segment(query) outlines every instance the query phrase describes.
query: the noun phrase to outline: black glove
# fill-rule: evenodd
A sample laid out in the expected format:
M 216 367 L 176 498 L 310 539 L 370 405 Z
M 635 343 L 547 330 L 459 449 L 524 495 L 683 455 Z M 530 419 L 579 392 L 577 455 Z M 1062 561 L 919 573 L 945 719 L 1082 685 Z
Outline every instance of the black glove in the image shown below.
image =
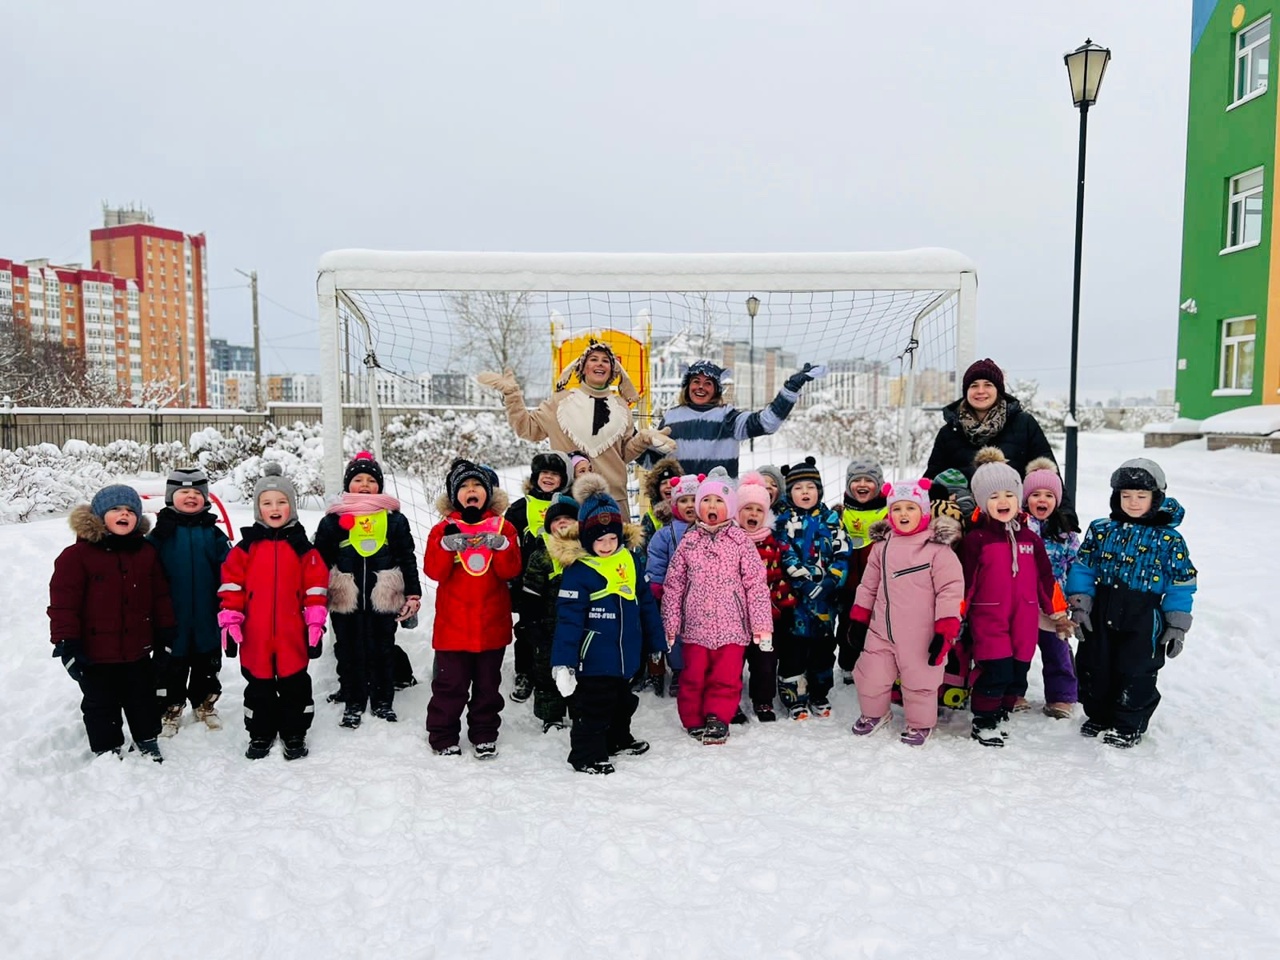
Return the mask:
M 946 654 L 944 651 L 947 646 L 947 642 L 941 633 L 935 633 L 931 641 L 928 649 L 929 659 L 928 661 L 931 666 L 936 666 L 940 665 L 944 662 Z
M 857 648 L 861 648 L 865 647 L 866 638 L 868 633 L 869 624 L 855 620 L 850 622 L 848 629 L 848 637 L 851 645 Z
M 785 382 L 784 387 L 792 392 L 797 392 L 806 384 L 814 379 L 808 372 L 812 369 L 814 365 L 810 363 L 806 363 L 803 368 L 790 376 Z
M 52 656 L 59 658 L 71 679 L 78 683 L 82 680 L 84 668 L 90 663 L 83 652 L 82 645 L 79 640 L 65 640 L 54 644 Z
M 444 535 L 449 535 L 458 534 L 460 531 L 459 527 L 454 523 L 450 522 L 445 527 L 443 531 Z
M 238 649 L 238 643 L 229 637 L 227 637 L 224 644 L 225 654 L 227 658 L 234 659 L 237 657 Z
M 320 658 L 323 651 L 323 639 L 322 639 L 314 645 L 307 644 L 308 659 L 313 660 Z

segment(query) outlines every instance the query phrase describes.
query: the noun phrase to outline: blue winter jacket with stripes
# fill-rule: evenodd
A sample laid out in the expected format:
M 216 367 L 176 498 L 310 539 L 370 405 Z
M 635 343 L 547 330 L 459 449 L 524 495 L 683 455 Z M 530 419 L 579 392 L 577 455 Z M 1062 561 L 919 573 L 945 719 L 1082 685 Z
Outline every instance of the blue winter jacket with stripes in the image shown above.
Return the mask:
M 776 432 L 793 408 L 799 395 L 784 387 L 765 409 L 752 413 L 725 405 L 682 405 L 666 410 L 662 417 L 658 428 L 671 428 L 671 437 L 677 444 L 674 456 L 688 474 L 708 474 L 715 466 L 724 466 L 731 477 L 737 477 L 739 468 L 739 449 L 742 441 Z

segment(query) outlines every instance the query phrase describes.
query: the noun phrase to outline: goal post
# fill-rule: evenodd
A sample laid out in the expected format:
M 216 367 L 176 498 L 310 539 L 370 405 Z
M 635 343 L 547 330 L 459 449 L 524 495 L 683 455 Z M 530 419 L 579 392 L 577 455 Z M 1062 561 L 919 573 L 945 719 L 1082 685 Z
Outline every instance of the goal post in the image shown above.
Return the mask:
M 736 404 L 763 407 L 795 366 L 806 361 L 828 365 L 828 375 L 802 392 L 802 404 L 891 409 L 901 416 L 904 431 L 915 409 L 957 396 L 961 373 L 975 357 L 977 269 L 965 255 L 939 247 L 907 251 L 859 253 L 623 254 L 333 251 L 320 258 L 317 282 L 325 486 L 330 495 L 342 487 L 344 404 L 367 405 L 375 455 L 380 454 L 382 408 L 407 407 L 471 409 L 486 402 L 501 416 L 496 399 L 470 385 L 477 370 L 501 365 L 495 358 L 521 360 L 530 405 L 549 393 L 556 375 L 556 339 L 613 329 L 651 344 L 647 358 L 654 417 L 671 404 L 684 362 L 706 355 L 733 369 Z

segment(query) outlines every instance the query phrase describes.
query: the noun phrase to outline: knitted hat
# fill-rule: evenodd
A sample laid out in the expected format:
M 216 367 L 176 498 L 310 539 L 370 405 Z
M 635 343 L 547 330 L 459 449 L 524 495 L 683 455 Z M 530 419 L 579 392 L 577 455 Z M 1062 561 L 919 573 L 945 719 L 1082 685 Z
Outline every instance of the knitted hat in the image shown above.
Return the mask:
M 738 499 L 733 483 L 727 476 L 715 476 L 709 475 L 698 485 L 695 504 L 695 508 L 699 517 L 701 517 L 702 503 L 709 496 L 719 496 L 726 504 L 728 511 L 728 515 L 725 519 L 735 519 L 737 515 Z
M 740 478 L 737 492 L 737 496 L 740 508 L 749 504 L 755 504 L 761 507 L 767 512 L 771 504 L 771 497 L 760 472 L 748 472 Z
M 856 459 L 847 464 L 845 489 L 847 491 L 851 482 L 858 477 L 867 477 L 871 479 L 878 490 L 885 485 L 883 473 L 879 464 L 872 460 Z
M 590 458 L 584 453 L 580 451 L 574 451 L 569 455 L 570 461 L 570 472 L 576 471 L 578 464 L 584 462 L 591 466 L 592 462 Z
M 253 489 L 254 515 L 256 521 L 265 522 L 260 509 L 260 497 L 264 492 L 278 492 L 284 494 L 288 500 L 291 521 L 297 519 L 297 495 L 295 485 L 283 475 L 283 468 L 279 462 L 272 461 L 264 464 L 262 474 L 256 482 Z
M 781 467 L 781 472 L 785 480 L 785 488 L 789 498 L 794 485 L 799 482 L 806 481 L 816 483 L 819 499 L 823 496 L 823 485 L 814 456 L 808 456 L 802 461 L 796 464 Z
M 166 480 L 165 499 L 166 506 L 172 506 L 174 494 L 181 489 L 194 489 L 203 496 L 207 508 L 209 501 L 209 481 L 204 471 L 197 467 L 192 468 L 176 468 L 170 472 Z
M 348 491 L 353 478 L 360 474 L 367 474 L 375 480 L 378 492 L 382 493 L 384 489 L 384 478 L 382 468 L 376 459 L 367 450 L 356 454 L 348 464 L 344 472 L 343 485 L 343 490 Z
M 781 471 L 777 466 L 771 465 L 765 465 L 758 468 L 758 471 L 762 477 L 768 477 L 774 480 L 779 492 L 778 501 L 782 498 L 785 492 L 785 485 L 784 478 Z
M 105 520 L 105 514 L 110 510 L 121 507 L 127 508 L 140 518 L 142 514 L 142 505 L 140 495 L 133 487 L 123 484 L 113 484 L 103 488 L 96 493 L 92 499 L 90 509 L 100 520 Z
M 930 490 L 930 497 L 934 500 L 943 499 L 952 499 L 958 504 L 965 515 L 971 514 L 976 504 L 970 489 L 968 479 L 960 469 L 950 468 L 938 474 L 933 480 L 933 485 Z
M 672 488 L 672 500 L 674 501 L 682 497 L 697 496 L 700 483 L 707 478 L 705 474 L 692 475 L 688 474 L 668 482 Z
M 456 509 L 460 511 L 464 508 L 458 499 L 460 488 L 465 481 L 472 480 L 479 482 L 486 492 L 485 508 L 491 506 L 496 477 L 491 469 L 462 458 L 457 458 L 452 463 L 446 476 L 446 487 L 450 503 Z
M 530 489 L 536 490 L 539 476 L 543 471 L 556 473 L 559 477 L 560 481 L 556 489 L 558 491 L 567 489 L 570 482 L 569 472 L 571 468 L 567 455 L 557 451 L 543 451 L 534 455 L 531 462 Z
M 980 379 L 989 381 L 995 386 L 999 396 L 1003 397 L 1005 393 L 1005 383 L 1003 371 L 992 359 L 987 358 L 976 361 L 967 368 L 962 379 L 962 392 L 967 395 L 968 390 L 973 382 Z
M 1027 466 L 1026 476 L 1022 486 L 1022 499 L 1024 504 L 1030 495 L 1037 490 L 1049 490 L 1054 496 L 1057 503 L 1062 504 L 1063 492 L 1062 483 L 1055 463 L 1047 457 L 1040 457 L 1032 460 Z
M 688 400 L 687 388 L 694 376 L 702 376 L 711 380 L 715 386 L 714 400 L 719 400 L 722 396 L 724 382 L 729 371 L 706 359 L 700 359 L 689 365 L 682 378 L 679 401 L 681 405 L 687 404 Z
M 1126 461 L 1112 473 L 1109 484 L 1113 490 L 1142 490 L 1164 492 L 1167 487 L 1165 475 L 1161 467 L 1152 460 L 1145 458 L 1135 458 Z
M 933 484 L 928 478 L 923 478 L 913 481 L 901 481 L 884 484 L 881 490 L 886 499 L 886 505 L 891 508 L 895 503 L 905 501 L 915 503 L 926 517 L 930 514 L 930 502 L 929 491 Z
M 996 447 L 982 447 L 974 457 L 974 463 L 978 465 L 970 481 L 970 487 L 978 507 L 985 511 L 987 500 L 996 493 L 1002 491 L 1011 491 L 1015 497 L 1019 496 L 1022 489 L 1022 479 L 1017 472 L 1007 461 L 1002 451 Z
M 621 511 L 617 502 L 607 491 L 607 483 L 602 476 L 595 474 L 585 474 L 573 483 L 573 496 L 579 503 L 578 516 L 580 544 L 590 553 L 594 553 L 594 543 L 604 535 L 613 534 L 618 538 L 619 546 L 622 546 L 623 526 Z
M 544 529 L 549 531 L 554 520 L 567 517 L 576 521 L 580 505 L 572 498 L 562 493 L 554 496 L 546 512 L 544 519 Z

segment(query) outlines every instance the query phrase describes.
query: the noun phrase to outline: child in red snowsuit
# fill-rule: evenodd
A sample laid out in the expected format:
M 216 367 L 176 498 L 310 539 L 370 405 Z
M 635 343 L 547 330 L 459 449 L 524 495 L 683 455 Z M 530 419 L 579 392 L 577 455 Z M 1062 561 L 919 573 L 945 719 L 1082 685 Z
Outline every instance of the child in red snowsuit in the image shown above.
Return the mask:
M 773 532 L 775 517 L 770 507 L 772 496 L 762 474 L 752 471 L 741 477 L 738 489 L 738 525 L 754 543 L 765 568 L 766 582 L 769 589 L 774 633 L 781 615 L 795 606 L 796 601 L 781 563 L 783 548 Z M 755 715 L 763 723 L 777 720 L 773 705 L 777 687 L 777 653 L 773 650 L 764 651 L 759 644 L 751 644 L 745 649 L 749 676 L 748 691 Z M 740 709 L 733 722 L 746 722 Z
M 296 515 L 296 491 L 277 463 L 268 463 L 254 489 L 255 525 L 241 529 L 242 536 L 222 566 L 219 624 L 222 628 L 224 649 L 228 657 L 240 656 L 242 672 L 247 682 L 244 695 L 245 725 L 251 740 L 244 756 L 254 760 L 266 757 L 278 734 L 283 741 L 286 761 L 307 757 L 306 733 L 315 715 L 308 661 L 320 655 L 327 607 L 328 567 L 310 542 Z
M 462 709 L 468 710 L 468 736 L 479 760 L 497 756 L 496 743 L 504 700 L 499 690 L 502 661 L 512 634 L 512 607 L 508 583 L 520 575 L 522 563 L 515 528 L 503 516 L 509 498 L 497 486 L 497 475 L 488 468 L 460 458 L 453 461 L 446 478 L 447 492 L 436 505 L 444 517 L 429 533 L 424 560 L 424 573 L 437 584 L 432 645 L 435 652 L 432 687 L 426 722 L 430 746 L 437 755 L 459 756 Z

